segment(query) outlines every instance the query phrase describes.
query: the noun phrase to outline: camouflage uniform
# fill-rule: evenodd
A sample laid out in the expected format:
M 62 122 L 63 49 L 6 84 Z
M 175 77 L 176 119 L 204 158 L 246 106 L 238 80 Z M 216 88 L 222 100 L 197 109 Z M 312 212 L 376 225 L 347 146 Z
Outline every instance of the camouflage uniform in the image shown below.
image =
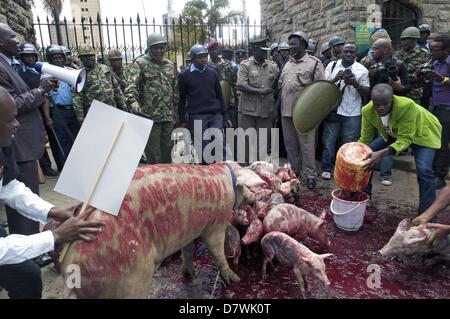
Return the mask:
M 122 68 L 118 71 L 117 71 L 112 68 L 113 71 L 117 81 L 119 82 L 122 91 L 124 92 L 127 85 L 127 75 L 122 65 Z M 115 50 L 110 50 L 108 53 L 108 58 L 111 64 L 111 60 L 122 60 L 122 53 L 120 50 L 114 49 Z
M 87 74 L 86 82 L 83 90 L 75 96 L 73 100 L 74 106 L 78 118 L 81 122 L 86 115 L 94 99 L 104 103 L 121 109 L 125 109 L 125 100 L 118 81 L 116 79 L 112 70 L 106 65 L 95 63 L 94 67 L 91 69 L 86 68 Z
M 232 122 L 234 127 L 237 127 L 237 107 L 235 95 L 237 76 L 237 72 L 234 73 L 232 63 L 224 59 L 221 59 L 221 63 L 217 65 L 211 62 L 209 63 L 215 66 L 218 70 L 220 77 L 220 81 L 226 81 L 230 84 L 231 92 L 229 101 L 225 101 L 227 107 L 228 107 L 230 114 L 230 118 Z
M 137 58 L 130 67 L 128 71 L 128 85 L 125 91 L 126 100 L 129 107 L 138 107 L 155 122 L 145 151 L 147 158 L 147 162 L 151 164 L 160 163 L 171 163 L 171 135 L 177 114 L 175 111 L 178 104 L 178 84 L 176 70 L 173 63 L 167 59 L 163 59 L 160 63 L 156 61 L 148 54 Z
M 403 61 L 407 68 L 408 74 L 412 77 L 418 67 L 428 62 L 430 58 L 429 53 L 426 49 L 420 48 L 416 48 L 410 53 L 406 52 L 403 50 L 399 50 L 395 51 L 393 57 Z M 423 95 L 423 87 L 419 82 L 419 85 L 411 80 L 411 89 L 407 96 L 414 100 L 419 104 L 421 103 L 421 99 Z

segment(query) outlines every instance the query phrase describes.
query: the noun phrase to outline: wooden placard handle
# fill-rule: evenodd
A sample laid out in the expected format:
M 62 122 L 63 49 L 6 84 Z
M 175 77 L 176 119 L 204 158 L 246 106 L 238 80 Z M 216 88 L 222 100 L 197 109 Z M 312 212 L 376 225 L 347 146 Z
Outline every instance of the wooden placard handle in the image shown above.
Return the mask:
M 104 158 L 98 170 L 93 184 L 91 188 L 87 198 L 84 202 L 81 208 L 79 215 L 81 217 L 84 213 L 95 191 L 101 176 L 113 150 L 118 138 L 125 122 L 121 121 L 118 126 L 116 130 L 109 148 L 106 153 Z M 63 248 L 59 257 L 59 263 L 62 263 L 67 253 L 69 246 L 70 248 L 71 243 L 66 243 Z

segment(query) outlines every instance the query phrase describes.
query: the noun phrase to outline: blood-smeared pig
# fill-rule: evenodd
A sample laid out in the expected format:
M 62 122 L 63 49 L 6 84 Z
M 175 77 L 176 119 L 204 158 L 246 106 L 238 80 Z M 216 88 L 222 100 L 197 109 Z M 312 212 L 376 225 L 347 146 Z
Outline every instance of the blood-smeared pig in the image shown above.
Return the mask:
M 327 247 L 330 243 L 326 234 L 324 224 L 325 226 L 325 213 L 324 211 L 320 217 L 318 217 L 300 208 L 290 204 L 280 204 L 271 209 L 263 221 L 264 231 L 266 234 L 274 231 L 279 231 L 292 236 L 301 241 L 304 241 L 308 235 L 317 240 L 323 247 Z
M 419 256 L 436 254 L 436 256 L 426 261 L 426 264 L 431 265 L 443 260 L 450 261 L 450 235 L 445 237 L 435 246 L 428 243 L 428 240 L 435 230 L 427 228 L 424 224 L 416 227 L 411 227 L 411 223 L 409 219 L 404 219 L 399 224 L 393 236 L 385 246 L 380 251 L 381 255 L 386 256 L 399 256 L 401 255 L 406 256 L 419 255 Z
M 153 273 L 165 258 L 182 249 L 183 273 L 187 276 L 193 276 L 194 272 L 193 262 L 194 248 L 193 240 L 200 237 L 207 247 L 220 271 L 222 278 L 227 282 L 238 282 L 239 278 L 230 268 L 225 257 L 224 250 L 225 231 L 230 222 L 232 210 L 244 203 L 248 194 L 245 187 L 241 185 L 234 185 L 231 171 L 226 164 L 221 163 L 207 166 L 195 165 L 151 165 L 139 167 L 135 173 L 117 217 L 98 210 L 94 211 L 87 219 L 105 222 L 106 227 L 93 243 L 77 242 L 71 246 L 63 261 L 60 269 L 64 272 L 68 265 L 74 264 L 80 266 L 81 276 L 81 288 L 74 288 L 75 295 L 82 298 L 148 298 Z
M 307 283 L 306 276 L 310 275 L 315 277 L 321 281 L 324 285 L 329 285 L 330 282 L 326 274 L 326 270 L 324 262 L 325 258 L 332 256 L 332 254 L 324 254 L 320 255 L 316 254 L 286 234 L 277 231 L 266 234 L 262 239 L 261 244 L 264 255 L 262 274 L 264 280 L 266 277 L 266 266 L 269 261 L 272 265 L 272 261 L 275 257 L 282 266 L 286 266 L 292 268 L 299 284 L 299 290 L 300 298 L 306 298 Z

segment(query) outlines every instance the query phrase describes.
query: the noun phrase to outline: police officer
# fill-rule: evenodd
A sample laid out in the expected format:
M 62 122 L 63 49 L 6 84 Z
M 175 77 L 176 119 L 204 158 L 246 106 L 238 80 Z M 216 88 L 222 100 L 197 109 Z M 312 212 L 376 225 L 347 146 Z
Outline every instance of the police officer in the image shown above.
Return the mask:
M 414 27 L 408 27 L 402 31 L 400 38 L 401 38 L 401 44 L 402 48 L 394 52 L 393 57 L 404 62 L 407 69 L 411 82 L 411 90 L 406 95 L 412 99 L 419 105 L 421 102 L 423 92 L 423 88 L 420 73 L 416 74 L 416 70 L 430 59 L 428 51 L 421 47 L 416 46 L 417 41 L 420 39 L 420 33 L 418 28 Z
M 429 25 L 427 24 L 423 24 L 418 27 L 418 28 L 420 32 L 420 37 L 417 41 L 417 45 L 420 47 L 425 49 L 429 51 L 430 47 L 429 46 L 428 38 L 430 35 L 431 30 Z
M 77 117 L 81 122 L 86 115 L 93 100 L 95 99 L 106 104 L 122 109 L 125 109 L 125 99 L 121 90 L 119 82 L 116 79 L 112 70 L 107 66 L 96 62 L 96 55 L 94 49 L 88 45 L 81 45 L 78 50 L 78 54 L 84 67 L 86 68 L 87 76 L 84 89 L 74 97 L 74 105 Z
M 123 65 L 122 53 L 120 50 L 114 49 L 113 50 L 109 50 L 108 54 L 108 58 L 109 64 L 114 73 L 115 76 L 117 80 L 120 84 L 120 86 L 123 92 L 124 92 L 127 85 L 127 76 L 124 70 Z
M 325 61 L 324 63 L 324 67 L 326 67 L 332 61 L 334 66 L 335 66 L 337 62 L 341 57 L 341 55 L 342 49 L 345 43 L 345 39 L 343 37 L 337 36 L 332 36 L 328 42 L 330 50 L 331 50 L 331 57 L 330 59 Z M 334 67 L 332 68 L 334 71 Z
M 293 123 L 293 109 L 299 97 L 306 85 L 315 81 L 324 79 L 324 69 L 322 63 L 311 57 L 305 52 L 309 42 L 308 34 L 298 31 L 289 36 L 289 42 L 291 49 L 291 57 L 284 67 L 280 76 L 279 85 L 281 88 L 281 117 L 285 144 L 288 155 L 288 160 L 294 171 L 298 176 L 301 167 L 308 188 L 313 190 L 316 186 L 316 178 L 317 174 L 315 160 L 316 128 L 305 134 L 298 134 Z
M 267 43 L 267 39 L 257 39 L 250 42 L 254 55 L 247 60 L 241 63 L 241 67 L 238 73 L 238 79 L 237 84 L 238 88 L 241 92 L 241 96 L 239 105 L 238 122 L 239 126 L 245 130 L 249 128 L 254 128 L 258 134 L 257 154 L 246 152 L 246 161 L 252 162 L 256 160 L 266 160 L 266 158 L 260 158 L 260 156 L 267 156 L 267 149 L 268 143 L 271 139 L 271 132 L 275 103 L 272 85 L 278 75 L 279 69 L 275 63 L 266 59 L 267 53 L 270 49 L 266 47 Z M 267 141 L 261 140 L 260 129 L 267 131 Z M 254 144 L 249 146 L 254 149 Z
M 324 63 L 330 59 L 332 58 L 331 51 L 328 40 L 327 42 L 324 42 L 321 46 L 320 52 L 321 56 L 321 61 Z
M 46 125 L 50 132 L 49 137 L 54 132 L 57 139 L 54 155 L 56 161 L 60 162 L 61 170 L 74 142 L 80 128 L 80 124 L 77 119 L 73 104 L 73 87 L 69 84 L 59 80 L 59 87 L 49 92 L 45 99 L 46 109 L 50 109 L 50 112 L 52 121 Z M 63 47 L 56 45 L 50 45 L 46 51 L 46 59 L 51 64 L 62 68 L 66 68 L 66 55 Z
M 174 64 L 164 57 L 167 46 L 167 40 L 160 34 L 155 33 L 148 36 L 147 43 L 150 52 L 135 59 L 128 72 L 128 85 L 125 91 L 127 102 L 134 112 L 143 112 L 153 120 L 154 124 L 148 141 L 145 150 L 146 157 L 149 164 L 164 163 L 172 163 L 171 152 L 172 147 L 171 136 L 176 116 L 175 109 L 178 103 L 177 74 Z

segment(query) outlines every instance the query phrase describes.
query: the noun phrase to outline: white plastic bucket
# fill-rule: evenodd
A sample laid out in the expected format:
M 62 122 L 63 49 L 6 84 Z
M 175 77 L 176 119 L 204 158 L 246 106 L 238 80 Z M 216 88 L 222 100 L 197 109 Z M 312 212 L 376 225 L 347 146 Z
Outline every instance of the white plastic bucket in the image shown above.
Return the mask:
M 337 189 L 332 192 L 333 199 L 330 205 L 331 212 L 333 213 L 334 221 L 337 227 L 344 230 L 349 231 L 357 231 L 362 226 L 364 219 L 365 212 L 367 203 L 370 197 L 366 194 L 367 195 L 365 200 L 356 202 L 343 200 L 337 197 L 336 193 L 341 190 Z

